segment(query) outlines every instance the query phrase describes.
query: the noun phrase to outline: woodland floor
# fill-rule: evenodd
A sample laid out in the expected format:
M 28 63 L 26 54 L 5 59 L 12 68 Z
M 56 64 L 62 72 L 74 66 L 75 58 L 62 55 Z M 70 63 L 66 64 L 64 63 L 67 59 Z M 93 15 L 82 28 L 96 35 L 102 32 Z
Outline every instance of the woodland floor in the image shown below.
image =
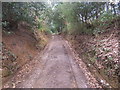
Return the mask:
M 67 41 L 62 38 L 61 36 L 55 35 L 54 35 L 45 48 L 42 53 L 38 53 L 35 58 L 28 63 L 23 66 L 17 73 L 15 73 L 13 77 L 6 82 L 3 86 L 3 88 L 92 88 L 90 87 L 95 88 L 95 87 L 99 88 L 100 87 L 96 80 L 87 69 L 84 63 L 80 60 L 80 64 L 77 64 L 77 60 L 75 59 L 80 59 L 74 55 L 75 54 L 72 50 L 71 52 L 72 49 Z

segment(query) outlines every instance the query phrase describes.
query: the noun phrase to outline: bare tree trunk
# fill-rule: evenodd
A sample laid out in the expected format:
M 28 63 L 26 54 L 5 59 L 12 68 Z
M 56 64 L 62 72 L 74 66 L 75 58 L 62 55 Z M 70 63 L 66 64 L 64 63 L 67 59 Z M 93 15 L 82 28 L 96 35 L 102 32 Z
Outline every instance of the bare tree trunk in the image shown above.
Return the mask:
M 96 20 L 98 17 L 98 12 L 96 8 Z
M 108 13 L 109 9 L 109 4 L 110 3 L 106 2 L 106 10 Z
M 115 15 L 116 15 L 115 5 L 113 5 L 114 16 Z
M 116 15 L 115 4 L 111 3 L 111 11 L 115 13 L 113 14 Z

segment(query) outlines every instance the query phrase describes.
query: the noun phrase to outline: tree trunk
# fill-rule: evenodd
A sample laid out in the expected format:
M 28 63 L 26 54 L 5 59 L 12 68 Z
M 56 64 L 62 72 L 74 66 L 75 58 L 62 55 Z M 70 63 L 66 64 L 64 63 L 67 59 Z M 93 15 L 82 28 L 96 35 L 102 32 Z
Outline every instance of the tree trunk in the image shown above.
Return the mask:
M 110 3 L 106 2 L 106 10 L 108 13 L 109 9 L 109 4 Z
M 114 15 L 116 15 L 115 4 L 111 3 L 111 12 L 114 12 Z
M 96 8 L 96 20 L 98 17 L 98 12 Z
M 114 16 L 115 15 L 116 15 L 115 5 L 113 5 Z

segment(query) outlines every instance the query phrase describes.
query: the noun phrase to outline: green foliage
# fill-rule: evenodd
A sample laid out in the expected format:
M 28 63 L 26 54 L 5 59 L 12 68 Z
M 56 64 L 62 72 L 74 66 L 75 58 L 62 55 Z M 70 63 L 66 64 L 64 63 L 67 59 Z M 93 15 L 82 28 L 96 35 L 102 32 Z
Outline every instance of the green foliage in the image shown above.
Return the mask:
M 57 12 L 57 14 L 54 18 L 53 20 L 55 28 L 56 29 L 57 29 L 62 26 L 59 25 L 62 25 L 63 27 L 62 31 L 60 32 L 64 32 L 70 34 L 93 34 L 100 33 L 104 32 L 105 27 L 109 27 L 112 23 L 111 23 L 112 21 L 116 16 L 113 12 L 117 13 L 113 10 L 115 10 L 115 8 L 111 6 L 114 9 L 110 9 L 105 11 L 106 7 L 106 3 L 107 4 L 109 3 L 101 2 L 75 2 L 69 3 L 71 2 L 67 2 L 63 3 L 58 3 L 56 6 L 55 10 L 52 11 L 55 13 Z M 114 6 L 116 6 L 115 3 Z M 66 31 L 63 30 L 68 30 Z M 111 5 L 110 3 L 109 5 Z M 118 9 L 117 7 L 116 9 Z M 103 26 L 103 30 L 102 28 Z
M 102 22 L 104 22 L 109 20 L 109 21 L 113 19 L 115 16 L 110 12 L 106 12 L 104 13 L 100 16 L 98 20 Z
M 108 27 L 111 23 L 112 19 L 114 19 L 118 13 L 117 11 L 119 11 L 119 5 L 118 7 L 116 6 L 120 4 L 114 4 L 102 2 L 62 2 L 60 3 L 56 2 L 52 2 L 51 5 L 47 4 L 48 3 L 34 2 L 4 2 L 2 6 L 3 10 L 2 14 L 2 23 L 4 28 L 17 28 L 17 24 L 21 21 L 25 21 L 26 22 L 32 27 L 38 28 L 39 30 L 44 31 L 46 30 L 55 33 L 60 33 L 64 32 L 70 34 L 92 34 L 95 32 L 99 32 L 105 31 L 100 29 L 102 28 L 98 28 L 98 26 L 103 27 Z M 109 5 L 108 7 L 111 7 L 111 9 L 105 10 L 107 7 L 107 5 Z M 109 23 L 103 24 L 105 23 L 103 22 L 111 22 Z
M 93 31 L 94 34 L 102 33 L 106 31 L 107 29 L 108 28 L 112 26 L 113 27 L 115 27 L 115 24 L 118 23 L 120 19 L 119 20 L 119 16 L 116 16 L 111 13 L 112 12 L 106 12 L 104 13 L 97 19 L 92 22 L 95 28 Z M 117 24 L 117 25 L 118 25 L 119 24 Z
M 17 24 L 21 21 L 25 21 L 29 24 L 32 25 L 32 26 L 37 24 L 36 17 L 40 16 L 45 8 L 44 4 L 42 3 L 37 3 L 29 2 L 31 3 L 27 2 L 3 2 L 2 5 L 2 9 L 3 9 L 2 13 L 2 17 L 3 27 L 6 28 L 6 27 L 11 28 L 17 28 Z
M 64 30 L 66 29 L 68 31 L 65 31 L 69 34 L 91 34 L 93 31 L 91 27 L 87 27 L 87 22 L 89 25 L 89 22 L 88 22 L 90 18 L 95 16 L 95 13 L 92 12 L 97 8 L 98 11 L 101 12 L 99 11 L 103 8 L 102 7 L 105 3 L 80 3 L 76 2 L 72 3 L 66 2 L 68 3 L 61 3 L 56 6 L 55 14 L 57 10 L 58 15 L 57 13 L 57 17 L 54 17 L 54 22 L 56 27 L 55 28 L 58 29 L 57 27 L 62 27 L 59 25 L 64 25 L 63 28 L 66 28 Z M 100 8 L 96 5 L 100 4 L 98 5 L 101 6 Z

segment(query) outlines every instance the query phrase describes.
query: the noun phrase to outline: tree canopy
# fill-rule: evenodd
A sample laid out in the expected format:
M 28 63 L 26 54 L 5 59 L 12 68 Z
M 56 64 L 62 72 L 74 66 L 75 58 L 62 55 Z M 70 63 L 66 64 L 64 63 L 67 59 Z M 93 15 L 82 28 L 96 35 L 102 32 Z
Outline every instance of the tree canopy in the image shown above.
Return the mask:
M 56 2 L 52 3 L 52 1 L 50 6 L 48 3 L 36 2 L 3 2 L 2 5 L 2 20 L 3 28 L 7 28 L 8 29 L 13 28 L 17 28 L 17 24 L 21 21 L 24 21 L 28 23 L 31 27 L 35 27 L 41 30 L 45 30 L 56 33 L 57 32 L 62 33 L 60 32 L 76 33 L 80 32 L 84 33 L 88 32 L 89 34 L 93 29 L 95 25 L 92 24 L 96 23 L 96 19 L 97 20 L 100 22 L 102 22 L 101 17 L 105 19 L 103 20 L 108 20 L 110 16 L 112 18 L 120 15 L 120 2 L 116 3 L 100 2 Z

